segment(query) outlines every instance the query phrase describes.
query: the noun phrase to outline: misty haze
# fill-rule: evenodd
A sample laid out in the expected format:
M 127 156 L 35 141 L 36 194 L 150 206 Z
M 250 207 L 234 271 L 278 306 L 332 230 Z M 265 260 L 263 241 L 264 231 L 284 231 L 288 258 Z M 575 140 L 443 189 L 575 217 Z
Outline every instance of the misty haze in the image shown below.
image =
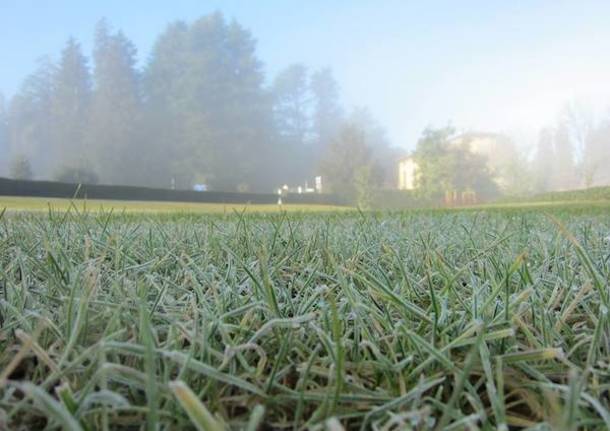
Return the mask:
M 417 196 L 439 194 L 441 187 L 474 192 L 483 200 L 610 184 L 610 83 L 604 78 L 592 83 L 595 75 L 576 74 L 568 56 L 557 66 L 553 33 L 535 40 L 537 53 L 549 66 L 522 60 L 534 50 L 519 35 L 507 36 L 504 31 L 530 25 L 531 17 L 520 22 L 512 8 L 484 11 L 502 19 L 503 26 L 488 35 L 517 49 L 514 64 L 533 69 L 513 73 L 486 70 L 510 58 L 499 60 L 479 34 L 466 29 L 470 21 L 451 24 L 460 33 L 465 64 L 451 62 L 452 86 L 469 88 L 470 94 L 461 94 L 453 88 L 440 98 L 435 87 L 449 85 L 446 77 L 424 78 L 408 72 L 423 60 L 433 77 L 439 68 L 447 68 L 443 51 L 459 49 L 453 40 L 442 47 L 429 46 L 431 37 L 424 32 L 420 50 L 411 40 L 413 31 L 404 30 L 404 41 L 397 37 L 402 28 L 396 17 L 385 17 L 393 29 L 384 29 L 382 23 L 368 24 L 370 35 L 353 34 L 353 41 L 341 49 L 327 27 L 317 29 L 331 39 L 328 48 L 306 40 L 308 32 L 296 36 L 294 51 L 273 53 L 271 66 L 256 45 L 265 45 L 268 51 L 280 48 L 283 35 L 265 29 L 263 41 L 247 24 L 249 18 L 260 26 L 251 6 L 241 11 L 237 5 L 192 17 L 192 13 L 179 19 L 161 18 L 164 8 L 153 14 L 157 27 L 121 16 L 121 21 L 129 21 L 147 49 L 144 53 L 130 38 L 130 27 L 118 28 L 108 7 L 107 18 L 89 19 L 96 8 L 78 7 L 84 18 L 77 33 L 65 16 L 65 40 L 41 44 L 53 49 L 45 53 L 37 46 L 22 46 L 20 34 L 35 31 L 11 21 L 10 14 L 42 13 L 45 8 L 3 6 L 5 62 L 0 86 L 7 94 L 0 98 L 0 175 L 10 178 L 190 189 L 197 185 L 206 190 L 272 192 L 285 185 L 294 190 L 314 189 L 315 177 L 320 176 L 327 192 L 345 194 L 357 201 L 355 183 L 364 183 L 373 190 L 420 189 Z M 334 20 L 352 32 L 368 9 L 381 18 L 382 12 L 364 3 L 348 9 L 355 15 L 354 22 L 341 15 L 346 6 L 320 7 L 320 14 L 336 13 Z M 551 23 L 536 23 L 556 32 L 570 9 L 567 5 L 550 8 L 532 7 L 532 16 L 550 15 Z M 399 164 L 410 157 L 416 162 L 415 181 L 408 188 Z M 610 72 L 610 62 L 591 56 L 582 69 Z M 429 87 L 429 95 L 396 97 L 406 85 Z M 511 97 L 504 88 L 484 89 L 494 81 L 520 95 L 526 88 L 530 93 L 531 103 Z M 587 45 L 578 50 L 579 59 L 601 40 L 589 40 L 580 32 L 573 37 Z M 417 19 L 415 8 L 393 5 L 408 23 Z M 382 43 L 376 52 L 367 46 L 359 50 L 363 38 Z M 457 178 L 461 162 L 473 170 L 472 177 Z M 395 57 L 381 58 L 389 42 L 395 45 Z M 436 153 L 429 154 L 429 139 L 438 139 Z M 558 85 L 544 101 L 549 81 Z M 472 81 L 460 75 L 474 66 Z M 350 58 L 370 55 L 371 64 Z M 314 64 L 297 60 L 299 51 Z M 479 151 L 463 150 L 472 141 Z M 419 110 L 430 113 L 423 123 Z M 280 19 L 298 19 L 294 12 Z M 355 63 L 358 68 L 350 69 L 342 62 Z M 433 167 L 418 170 L 433 159 Z M 443 179 L 431 170 L 441 169 Z M 152 29 L 144 37 L 142 27 Z M 543 31 L 536 27 L 532 37 Z M 540 89 L 530 87 L 538 80 Z M 82 28 L 90 21 L 88 33 Z
M 610 429 L 610 54 L 610 2 L 592 0 L 520 2 L 482 1 L 250 1 L 102 2 L 6 0 L 0 7 L 0 429 L 297 430 Z

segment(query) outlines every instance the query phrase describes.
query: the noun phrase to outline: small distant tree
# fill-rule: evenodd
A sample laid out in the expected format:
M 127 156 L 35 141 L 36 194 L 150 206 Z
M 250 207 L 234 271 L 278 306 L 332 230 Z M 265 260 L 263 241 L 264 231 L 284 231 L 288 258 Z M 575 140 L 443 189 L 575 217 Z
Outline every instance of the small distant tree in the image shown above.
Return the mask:
M 66 183 L 85 184 L 97 184 L 99 181 L 98 175 L 96 174 L 94 170 L 86 166 L 79 166 L 75 167 L 71 166 L 64 166 L 56 173 L 55 178 L 58 181 Z
M 11 178 L 19 180 L 32 180 L 33 176 L 31 165 L 27 157 L 21 154 L 15 157 L 12 162 L 9 171 Z
M 552 190 L 569 190 L 577 187 L 576 166 L 569 129 L 567 124 L 563 122 L 559 122 L 554 135 L 554 166 L 552 180 Z M 585 177 L 587 186 L 591 185 L 589 178 L 592 178 L 593 172 L 592 164 L 588 162 L 585 166 L 586 170 Z
M 47 57 L 39 60 L 37 69 L 26 78 L 17 92 L 11 99 L 10 103 L 7 107 L 8 138 L 7 151 L 10 149 L 19 153 L 28 155 L 28 160 L 38 176 L 44 177 L 48 174 L 49 167 L 55 163 L 60 156 L 60 151 L 56 150 L 53 144 L 50 117 L 51 101 L 53 93 L 53 78 L 56 72 L 56 67 Z M 7 167 L 10 173 L 10 163 L 7 163 Z
M 368 108 L 362 107 L 358 107 L 351 111 L 347 121 L 362 131 L 366 144 L 370 151 L 370 156 L 372 160 L 371 181 L 377 186 L 392 188 L 396 185 L 398 179 L 396 165 L 402 154 L 399 149 L 392 147 L 384 129 L 376 120 Z
M 337 134 L 344 119 L 344 114 L 340 102 L 340 92 L 339 86 L 330 68 L 324 68 L 314 72 L 311 76 L 309 85 L 311 92 L 313 105 L 312 122 L 312 130 L 314 138 L 314 147 L 317 153 L 323 154 Z
M 418 184 L 417 191 L 421 198 L 437 198 L 441 196 L 453 186 L 451 182 L 452 162 L 450 155 L 448 142 L 450 137 L 455 133 L 455 129 L 449 126 L 439 129 L 427 128 L 418 142 L 415 154 L 415 158 L 418 165 L 420 174 L 418 178 Z
M 557 165 L 559 179 L 555 181 L 555 189 L 567 189 L 575 187 L 576 173 L 580 174 L 582 182 L 586 187 L 591 187 L 600 167 L 597 163 L 597 159 L 594 149 L 594 141 L 593 137 L 595 129 L 593 110 L 581 100 L 574 100 L 567 104 L 561 112 L 557 128 L 556 147 Z
M 461 145 L 451 144 L 450 140 L 455 131 L 451 126 L 439 129 L 427 129 L 418 143 L 415 156 L 420 172 L 418 180 L 418 192 L 422 198 L 431 199 L 436 199 L 451 191 L 475 193 L 479 198 L 488 199 L 498 194 L 498 188 L 489 169 L 487 158 L 469 150 L 469 143 L 465 142 Z
M 373 188 L 373 180 L 372 169 L 370 165 L 365 165 L 356 169 L 354 176 L 354 183 L 356 195 L 356 202 L 359 208 L 366 210 L 372 208 Z
M 321 172 L 329 191 L 343 195 L 357 203 L 366 201 L 365 197 L 369 194 L 369 190 L 380 184 L 375 174 L 378 170 L 374 164 L 371 149 L 367 144 L 364 131 L 352 122 L 344 125 L 337 136 L 330 144 L 322 159 L 320 167 Z
M 552 188 L 552 180 L 555 176 L 555 166 L 554 162 L 555 158 L 555 148 L 553 142 L 553 132 L 550 128 L 545 128 L 540 131 L 537 145 L 537 149 L 535 157 L 533 161 L 533 169 L 535 173 L 534 184 L 534 191 L 539 193 L 542 192 L 549 192 Z
M 504 182 L 502 185 L 503 193 L 508 196 L 517 197 L 524 197 L 530 195 L 535 191 L 536 181 L 532 167 L 528 161 L 526 154 L 516 153 L 511 158 L 507 159 L 501 170 L 502 177 Z
M 472 152 L 468 147 L 468 142 L 461 146 L 451 146 L 449 153 L 452 168 L 450 183 L 453 189 L 463 192 L 474 192 L 479 199 L 489 199 L 497 196 L 499 192 L 498 187 L 489 168 L 487 158 L 478 154 Z

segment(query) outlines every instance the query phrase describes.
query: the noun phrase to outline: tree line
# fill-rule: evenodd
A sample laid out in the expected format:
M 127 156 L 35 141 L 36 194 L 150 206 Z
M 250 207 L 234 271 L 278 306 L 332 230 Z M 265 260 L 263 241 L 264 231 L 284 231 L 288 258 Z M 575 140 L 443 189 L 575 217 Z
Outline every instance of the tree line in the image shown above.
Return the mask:
M 470 150 L 468 137 L 458 145 L 451 142 L 456 135 L 456 129 L 449 126 L 441 128 L 427 128 L 423 133 L 417 144 L 416 150 L 413 155 L 419 170 L 417 177 L 417 195 L 425 200 L 437 199 L 448 192 L 474 192 L 481 199 L 485 200 L 497 197 L 500 191 L 497 179 L 504 176 L 499 167 L 485 157 Z M 499 147 L 509 148 L 512 144 L 508 139 L 498 143 Z
M 529 175 L 534 189 L 539 192 L 574 189 L 583 187 L 587 188 L 598 185 L 610 185 L 610 112 L 597 118 L 586 104 L 575 101 L 566 105 L 561 111 L 555 124 L 542 129 L 539 136 L 536 155 L 532 162 Z
M 0 99 L 0 137 L 1 171 L 22 178 L 42 178 L 73 182 L 188 188 L 196 184 L 206 184 L 210 189 L 228 191 L 270 191 L 285 183 L 293 185 L 313 180 L 314 175 L 325 175 L 324 191 L 352 193 L 357 177 L 368 169 L 367 186 L 393 185 L 397 150 L 391 147 L 383 130 L 366 109 L 360 108 L 347 112 L 341 104 L 339 85 L 328 67 L 312 72 L 303 64 L 290 65 L 268 81 L 256 52 L 256 43 L 251 33 L 237 22 L 228 20 L 220 13 L 213 13 L 190 23 L 180 21 L 172 23 L 159 35 L 147 61 L 139 68 L 136 47 L 121 31 L 115 31 L 104 19 L 97 24 L 91 58 L 84 54 L 80 43 L 72 37 L 67 41 L 57 61 L 40 59 L 37 69 L 26 78 L 16 95 L 9 100 Z M 363 153 L 337 152 L 350 133 L 358 135 Z
M 312 71 L 302 64 L 290 65 L 271 78 L 267 77 L 252 34 L 239 23 L 215 12 L 190 23 L 175 21 L 159 35 L 147 60 L 139 66 L 136 47 L 121 31 L 114 30 L 104 19 L 97 24 L 91 56 L 86 56 L 77 40 L 69 38 L 56 61 L 41 58 L 35 71 L 25 78 L 18 92 L 9 101 L 0 96 L 0 175 L 77 182 L 187 189 L 203 183 L 213 190 L 269 192 L 284 184 L 301 185 L 321 174 L 325 191 L 343 194 L 366 205 L 372 189 L 397 187 L 397 162 L 404 152 L 390 145 L 384 130 L 366 108 L 346 110 L 341 102 L 340 87 L 329 67 Z M 571 103 L 563 111 L 555 124 L 542 130 L 535 149 L 528 151 L 505 135 L 494 151 L 494 160 L 487 160 L 449 142 L 456 133 L 452 127 L 424 130 L 414 154 L 420 167 L 418 195 L 428 198 L 441 196 L 448 189 L 471 190 L 487 198 L 503 194 L 520 196 L 533 193 L 593 186 L 610 182 L 610 115 L 597 120 L 584 105 Z
M 455 145 L 456 131 L 454 127 L 427 128 L 422 135 L 413 154 L 419 168 L 417 180 L 417 195 L 425 199 L 438 198 L 448 191 L 472 191 L 485 200 L 500 196 L 523 197 L 553 191 L 559 191 L 610 185 L 610 113 L 596 117 L 592 109 L 585 104 L 572 101 L 564 106 L 554 123 L 541 129 L 535 145 L 528 148 L 520 145 L 508 135 L 496 134 L 489 155 L 476 154 L 469 150 L 467 134 L 466 139 L 461 145 Z

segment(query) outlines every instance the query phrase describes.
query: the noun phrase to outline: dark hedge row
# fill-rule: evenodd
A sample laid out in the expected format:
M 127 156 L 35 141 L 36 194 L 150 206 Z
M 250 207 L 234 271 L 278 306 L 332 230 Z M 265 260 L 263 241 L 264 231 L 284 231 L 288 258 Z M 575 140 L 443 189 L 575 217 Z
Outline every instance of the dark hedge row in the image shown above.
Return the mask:
M 197 202 L 206 203 L 227 203 L 276 204 L 279 197 L 275 194 L 240 193 L 211 191 L 201 192 L 186 190 L 174 190 L 127 186 L 93 185 L 83 185 L 46 181 L 29 181 L 0 178 L 0 196 L 15 196 L 56 198 L 97 199 L 143 201 Z M 335 195 L 319 194 L 290 194 L 282 197 L 283 204 L 304 204 L 345 205 L 344 201 Z

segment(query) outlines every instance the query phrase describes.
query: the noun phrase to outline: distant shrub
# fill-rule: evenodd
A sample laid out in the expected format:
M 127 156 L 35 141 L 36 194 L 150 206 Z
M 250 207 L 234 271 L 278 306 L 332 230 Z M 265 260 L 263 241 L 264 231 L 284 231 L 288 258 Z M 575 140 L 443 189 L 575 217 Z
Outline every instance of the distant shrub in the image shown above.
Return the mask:
M 610 187 L 596 187 L 588 189 L 556 192 L 547 193 L 535 196 L 535 200 L 550 201 L 565 201 L 584 200 L 582 201 L 591 200 L 610 200 Z
M 56 180 L 64 183 L 87 184 L 97 184 L 99 181 L 98 175 L 91 169 L 86 167 L 80 167 L 64 166 L 56 173 L 55 178 Z
M 29 161 L 26 156 L 22 155 L 17 155 L 12 161 L 9 170 L 9 174 L 11 178 L 19 180 L 29 180 L 33 178 L 33 172 Z
M 610 200 L 610 186 L 602 186 L 586 189 L 549 192 L 543 193 L 521 198 L 512 197 L 508 197 L 498 200 L 499 203 L 541 202 L 559 202 L 582 201 L 601 201 Z
M 84 181 L 80 183 L 72 182 L 37 181 L 0 178 L 0 196 L 24 196 L 70 198 L 148 201 L 181 202 L 260 204 L 276 204 L 279 196 L 274 193 L 263 194 L 249 193 L 240 193 L 213 191 L 203 191 L 158 189 L 142 187 L 92 184 L 85 182 L 86 178 L 79 176 Z M 327 194 L 309 193 L 297 194 L 291 193 L 282 197 L 284 204 L 319 205 L 333 205 L 340 206 L 350 204 L 340 196 Z
M 355 174 L 354 183 L 356 194 L 356 203 L 358 207 L 364 210 L 371 209 L 372 205 L 372 194 L 371 177 L 372 175 L 370 166 L 362 166 L 357 169 Z
M 440 206 L 442 202 L 442 198 L 436 196 L 432 198 L 427 198 L 419 196 L 415 191 L 383 189 L 378 189 L 371 192 L 371 207 L 374 209 L 403 209 L 426 208 L 436 207 Z

